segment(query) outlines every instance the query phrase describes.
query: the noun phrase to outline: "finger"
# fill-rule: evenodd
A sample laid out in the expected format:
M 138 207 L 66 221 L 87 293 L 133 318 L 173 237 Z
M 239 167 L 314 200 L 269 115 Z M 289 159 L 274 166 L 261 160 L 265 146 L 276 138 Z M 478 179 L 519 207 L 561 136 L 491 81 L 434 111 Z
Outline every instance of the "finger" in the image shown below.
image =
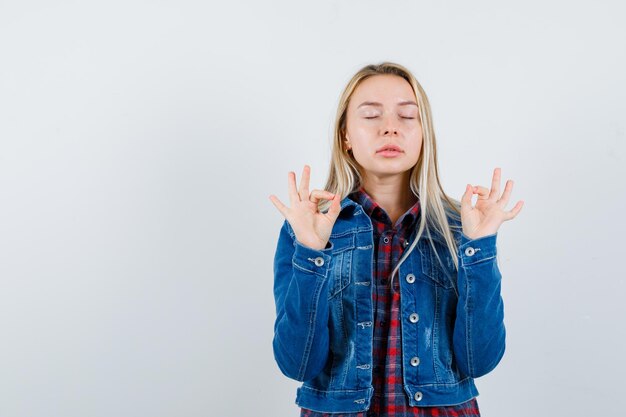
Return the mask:
M 472 188 L 470 184 L 467 184 L 466 187 L 465 191 L 461 199 L 461 211 L 466 212 L 464 211 L 469 211 L 472 209 L 471 202 L 472 197 L 473 193 L 472 192 Z
M 473 189 L 474 193 L 478 194 L 478 198 L 481 199 L 488 199 L 489 197 L 489 189 L 485 187 L 481 186 L 474 186 Z
M 287 213 L 288 207 L 285 206 L 276 196 L 272 195 L 269 196 L 269 197 L 271 201 L 274 205 L 281 213 L 286 219 L 287 217 Z
M 507 216 L 506 216 L 505 220 L 510 220 L 516 217 L 517 215 L 521 210 L 523 206 L 524 202 L 521 200 L 517 202 L 517 203 L 513 208 L 511 211 L 507 212 Z
M 311 193 L 310 197 L 310 201 L 315 202 L 313 203 L 318 203 L 320 199 L 323 199 L 330 200 L 333 198 L 334 194 L 328 191 L 324 190 L 313 190 Z
M 296 181 L 295 172 L 291 171 L 288 174 L 288 189 L 290 201 L 290 205 L 293 207 L 295 203 L 300 201 L 300 198 L 297 191 L 296 186 Z
M 500 183 L 501 175 L 501 170 L 500 168 L 496 168 L 495 167 L 494 172 L 492 179 L 491 189 L 491 193 L 488 198 L 493 198 L 497 201 L 498 200 Z
M 303 169 L 302 176 L 300 184 L 299 193 L 301 201 L 309 198 L 309 189 L 310 171 L 310 167 L 306 164 Z
M 328 211 L 327 215 L 333 223 L 335 222 L 340 212 L 341 206 L 341 200 L 339 195 L 335 194 L 334 198 L 331 200 L 331 204 Z
M 502 196 L 498 202 L 502 205 L 503 209 L 508 203 L 509 199 L 513 186 L 513 180 L 507 180 L 506 184 L 505 185 L 505 189 L 502 195 Z

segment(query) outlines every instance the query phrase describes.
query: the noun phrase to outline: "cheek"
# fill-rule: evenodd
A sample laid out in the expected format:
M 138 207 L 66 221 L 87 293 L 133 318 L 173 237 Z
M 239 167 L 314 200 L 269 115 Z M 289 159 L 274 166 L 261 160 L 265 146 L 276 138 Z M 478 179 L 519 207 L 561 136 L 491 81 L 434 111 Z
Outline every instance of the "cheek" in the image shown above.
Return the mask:
M 356 123 L 347 127 L 347 134 L 351 141 L 356 144 L 358 142 L 365 142 L 369 141 L 372 136 L 376 134 L 377 131 L 370 126 L 365 125 Z
M 417 155 L 421 154 L 423 147 L 423 138 L 420 131 L 415 136 L 411 142 L 412 146 L 411 145 L 411 150 L 414 155 Z
M 417 135 L 421 137 L 423 132 L 422 129 L 421 123 L 418 122 L 417 124 L 412 127 L 413 134 Z
M 375 127 L 375 123 L 371 123 L 370 121 L 369 123 L 359 120 L 357 120 L 350 123 L 349 121 L 348 125 L 348 129 L 356 131 L 367 131 L 371 130 Z
M 411 138 L 411 143 L 416 143 L 418 148 L 421 148 L 421 145 L 423 141 L 423 133 L 420 125 L 417 126 L 412 128 L 408 133 L 408 134 Z

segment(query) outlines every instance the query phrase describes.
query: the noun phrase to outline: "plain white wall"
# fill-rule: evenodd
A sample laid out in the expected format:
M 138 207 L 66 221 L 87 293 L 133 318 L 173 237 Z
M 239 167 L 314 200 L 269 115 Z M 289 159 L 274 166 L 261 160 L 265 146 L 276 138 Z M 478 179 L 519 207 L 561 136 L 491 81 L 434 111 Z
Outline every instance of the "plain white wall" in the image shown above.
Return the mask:
M 480 408 L 485 417 L 615 415 L 622 412 L 623 376 L 626 372 L 625 275 L 622 263 L 625 202 L 626 26 L 622 23 L 626 8 L 621 1 L 430 2 L 353 0 L 304 2 L 96 1 L 0 1 L 0 417 L 169 416 L 299 416 L 294 400 L 297 383 L 281 375 L 271 354 L 274 314 L 272 261 L 282 217 L 267 197 L 273 193 L 287 203 L 287 171 L 294 170 L 299 180 L 304 163 L 312 166 L 312 188 L 322 188 L 328 171 L 331 127 L 340 91 L 351 75 L 363 65 L 391 59 L 412 69 L 430 96 L 439 146 L 441 177 L 446 192 L 459 199 L 466 183 L 489 185 L 493 168 L 501 166 L 503 178 L 516 181 L 509 208 L 522 198 L 526 204 L 517 218 L 500 226 L 498 241 L 508 347 L 500 366 L 477 382 Z

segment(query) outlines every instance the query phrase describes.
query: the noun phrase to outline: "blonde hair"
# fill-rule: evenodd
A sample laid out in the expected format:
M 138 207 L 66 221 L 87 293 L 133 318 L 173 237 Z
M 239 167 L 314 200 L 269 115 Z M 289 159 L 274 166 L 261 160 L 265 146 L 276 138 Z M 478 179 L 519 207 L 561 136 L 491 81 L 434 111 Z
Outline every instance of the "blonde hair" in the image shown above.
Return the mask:
M 352 95 L 361 82 L 372 76 L 389 74 L 398 76 L 406 80 L 412 88 L 418 104 L 423 136 L 422 148 L 417 163 L 410 171 L 410 190 L 419 199 L 421 214 L 416 237 L 394 268 L 389 281 L 392 289 L 394 276 L 400 265 L 411 252 L 424 233 L 429 237 L 430 243 L 440 263 L 442 262 L 431 240 L 431 231 L 443 239 L 452 256 L 454 266 L 458 271 L 457 246 L 451 228 L 460 229 L 460 202 L 446 195 L 442 188 L 438 174 L 436 143 L 429 101 L 422 87 L 408 69 L 398 64 L 390 62 L 383 62 L 377 65 L 367 65 L 359 70 L 350 80 L 341 94 L 335 119 L 330 168 L 326 184 L 324 189 L 339 196 L 341 200 L 362 186 L 362 169 L 352 154 L 347 152 L 343 144 L 346 138 L 347 109 Z M 321 200 L 318 207 L 321 212 L 327 211 L 331 201 Z M 450 225 L 447 216 L 452 217 L 454 224 Z M 457 291 L 455 282 L 453 286 Z

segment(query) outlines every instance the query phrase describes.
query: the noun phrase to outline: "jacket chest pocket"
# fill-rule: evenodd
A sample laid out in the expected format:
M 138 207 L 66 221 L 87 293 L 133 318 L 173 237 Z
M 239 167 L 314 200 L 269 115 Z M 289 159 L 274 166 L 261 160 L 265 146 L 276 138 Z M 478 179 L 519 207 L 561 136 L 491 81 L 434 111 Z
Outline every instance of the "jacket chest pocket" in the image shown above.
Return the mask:
M 437 242 L 433 243 L 437 251 L 436 254 L 430 243 L 424 240 L 418 244 L 418 249 L 420 253 L 422 273 L 428 283 L 448 289 L 456 288 L 456 281 L 457 273 L 451 257 L 446 246 Z
M 355 235 L 352 233 L 341 236 L 335 237 L 331 235 L 330 239 L 331 245 L 331 263 L 330 267 L 329 298 L 332 298 L 342 291 L 346 287 L 350 284 L 351 280 L 352 258 L 355 246 Z

